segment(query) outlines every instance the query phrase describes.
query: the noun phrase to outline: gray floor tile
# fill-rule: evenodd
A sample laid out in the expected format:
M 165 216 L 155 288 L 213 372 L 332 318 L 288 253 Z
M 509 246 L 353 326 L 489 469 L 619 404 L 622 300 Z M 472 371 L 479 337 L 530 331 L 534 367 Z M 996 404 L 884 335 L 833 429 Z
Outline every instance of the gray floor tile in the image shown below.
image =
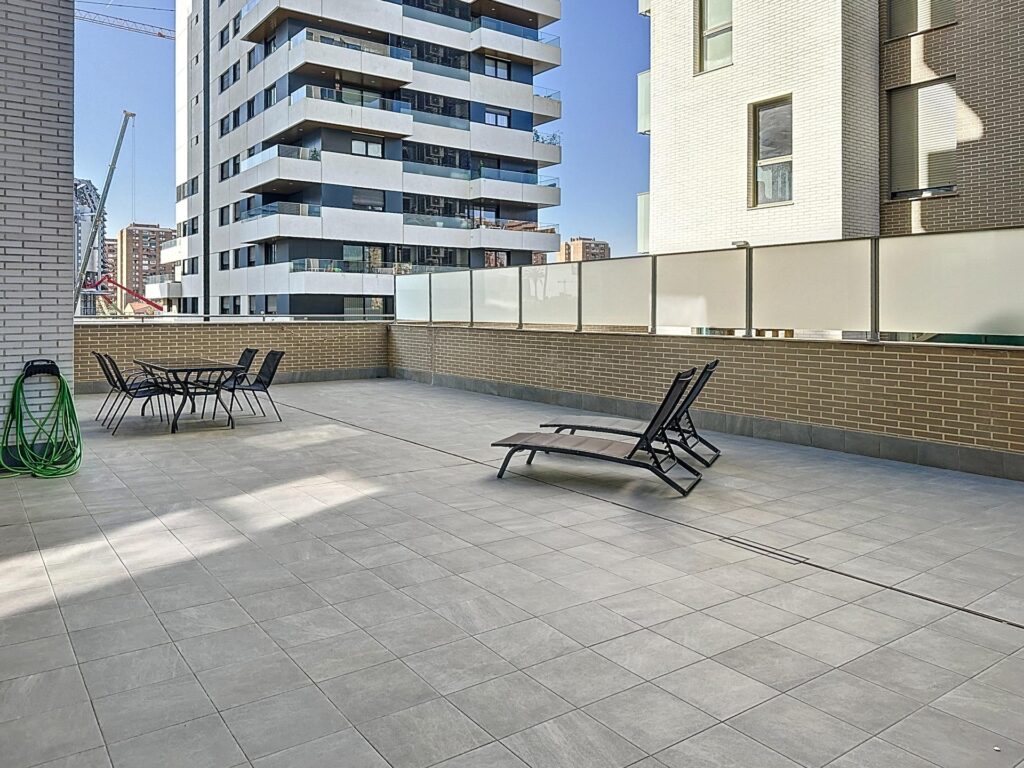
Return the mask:
M 464 637 L 465 633 L 461 629 L 432 612 L 426 612 L 369 628 L 369 633 L 396 656 L 405 656 L 455 641 Z
M 656 758 L 668 768 L 760 768 L 797 768 L 798 764 L 724 724 L 720 724 L 658 754 Z
M 424 606 L 396 589 L 338 604 L 336 608 L 354 623 L 363 628 L 374 626 L 426 611 Z
M 798 623 L 804 619 L 799 616 L 745 596 L 735 600 L 720 604 L 704 610 L 704 614 L 723 621 L 758 636 L 764 636 Z
M 359 598 L 387 591 L 392 588 L 388 583 L 372 573 L 366 572 L 353 572 L 318 581 L 311 582 L 307 585 L 328 602 L 333 604 L 345 602 Z
M 321 683 L 320 687 L 351 723 L 358 724 L 393 713 L 436 698 L 438 694 L 425 682 L 400 661 L 392 661 L 335 678 Z
M 523 673 L 517 672 L 460 691 L 448 697 L 458 708 L 486 730 L 495 738 L 500 739 L 570 711 L 573 707 Z
M 254 620 L 259 622 L 273 619 L 319 608 L 326 605 L 325 601 L 308 587 L 304 585 L 295 585 L 282 588 L 240 597 L 238 601 L 241 606 Z
M 162 614 L 159 617 L 172 640 L 180 640 L 249 624 L 254 621 L 233 599 L 183 609 Z
M 884 647 L 851 662 L 842 668 L 846 671 L 923 703 L 928 703 L 965 681 L 963 676 L 891 649 Z
M 588 649 L 584 649 L 571 654 L 547 661 L 524 670 L 534 679 L 574 705 L 580 707 L 641 683 L 642 679 Z
M 773 688 L 714 661 L 709 658 L 653 681 L 659 686 L 722 721 L 778 695 L 778 691 Z
M 104 745 L 103 740 L 90 704 L 83 703 L 23 717 L 0 724 L 0 742 L 3 746 L 3 760 L 5 768 L 25 768 Z
M 285 653 L 279 651 L 273 654 L 216 668 L 198 674 L 199 680 L 218 709 L 226 709 L 307 685 L 311 681 Z
M 65 626 L 58 609 L 49 609 L 13 616 L 9 618 L 0 619 L 0 646 L 11 645 L 58 635 L 66 633 Z
M 388 764 L 372 746 L 355 729 L 351 728 L 287 749 L 264 758 L 253 760 L 254 768 L 325 768 L 340 756 L 344 758 L 344 768 L 389 768 Z
M 215 713 L 214 707 L 195 678 L 191 675 L 138 688 L 94 700 L 94 708 L 101 728 L 108 743 L 119 741 Z
M 105 625 L 70 633 L 70 638 L 78 660 L 82 662 L 126 652 L 142 649 L 169 642 L 169 638 L 157 616 L 148 616 L 122 622 Z
M 884 644 L 910 633 L 917 628 L 915 624 L 875 611 L 857 604 L 850 603 L 816 617 L 815 621 L 875 643 Z
M 513 666 L 475 639 L 469 638 L 406 657 L 404 662 L 441 694 L 447 695 L 459 690 L 514 671 Z
M 112 768 L 105 746 L 81 752 L 41 764 L 35 768 Z
M 756 639 L 756 636 L 737 627 L 703 613 L 691 613 L 663 624 L 655 625 L 652 630 L 705 656 L 712 656 Z
M 647 627 L 670 620 L 691 612 L 690 608 L 681 604 L 650 589 L 644 588 L 620 594 L 600 600 L 600 604 L 612 610 L 639 625 Z
M 360 728 L 361 732 L 394 768 L 424 768 L 488 743 L 491 739 L 487 734 L 447 701 L 438 699 L 371 721 Z
M 148 603 L 141 593 L 134 593 L 65 606 L 62 611 L 68 629 L 72 631 L 112 624 L 129 619 L 152 616 L 153 612 Z
M 973 675 L 1002 659 L 1004 654 L 932 630 L 928 628 L 924 628 L 891 643 L 888 647 L 914 657 L 963 675 Z
M 532 768 L 622 768 L 644 758 L 644 753 L 616 734 L 583 713 L 578 711 L 566 714 L 504 739 L 502 743 Z
M 728 723 L 736 729 L 803 765 L 815 767 L 822 766 L 853 748 L 867 739 L 870 735 L 863 731 L 788 696 L 779 696 L 731 719 Z
M 6 680 L 76 664 L 75 656 L 67 636 L 63 634 L 0 647 L 0 680 Z
M 529 614 L 497 596 L 488 595 L 465 602 L 447 604 L 435 609 L 436 613 L 459 627 L 468 634 L 474 635 L 505 626 L 530 618 Z
M 493 743 L 443 762 L 437 765 L 436 768 L 527 768 L 525 764 L 500 743 Z
M 85 663 L 80 668 L 91 696 L 97 698 L 172 679 L 192 673 L 173 643 L 130 652 Z
M 827 611 L 837 608 L 843 603 L 839 600 L 821 593 L 792 584 L 783 584 L 751 595 L 757 600 L 805 618 L 811 618 Z
M 881 734 L 881 738 L 943 768 L 1008 768 L 1016 765 L 1024 756 L 1024 746 L 932 708 L 925 707 L 901 721 Z
M 283 648 L 287 648 L 329 638 L 355 630 L 357 626 L 334 607 L 325 607 L 262 622 L 261 626 L 266 633 Z
M 648 683 L 619 693 L 588 706 L 584 711 L 591 716 L 648 753 L 655 753 L 717 723 L 716 719 L 677 698 L 664 690 Z
M 790 691 L 790 695 L 865 731 L 877 733 L 919 708 L 919 702 L 837 669 L 830 672 Z
M 179 641 L 175 644 L 181 654 L 193 671 L 199 672 L 268 655 L 278 650 L 277 645 L 259 626 L 251 624 L 218 632 L 202 635 Z
M 393 659 L 394 655 L 362 630 L 355 630 L 348 633 L 307 644 L 290 648 L 286 651 L 299 667 L 315 682 L 319 682 L 373 666 Z
M 44 713 L 51 710 L 89 701 L 89 696 L 77 666 L 70 666 L 0 682 L 0 723 L 29 715 Z
M 109 750 L 114 768 L 151 768 L 158 765 L 162 768 L 229 768 L 243 764 L 245 757 L 217 714 L 204 717 L 110 745 Z
M 866 742 L 829 764 L 829 768 L 934 768 L 935 764 L 927 761 L 877 738 L 874 738 Z
M 839 666 L 875 649 L 877 645 L 815 621 L 806 621 L 770 635 L 767 639 L 835 667 Z
M 649 630 L 642 630 L 593 646 L 593 650 L 624 668 L 645 679 L 649 680 L 679 669 L 702 659 L 701 655 Z
M 252 760 L 315 740 L 348 728 L 348 722 L 316 686 L 309 686 L 259 700 L 224 712 L 223 717 L 230 730 L 248 758 Z
M 514 665 L 520 669 L 579 650 L 583 646 L 539 619 L 531 619 L 481 634 L 476 638 Z
M 638 630 L 639 626 L 616 613 L 596 603 L 591 602 L 544 615 L 541 619 L 562 633 L 585 646 L 597 644 Z
M 828 671 L 831 667 L 821 662 L 767 640 L 760 639 L 716 655 L 715 660 L 733 669 L 781 691 L 788 690 Z
M 651 589 L 694 610 L 702 610 L 738 598 L 739 594 L 735 592 L 703 580 L 696 576 L 690 575 L 674 580 L 653 585 Z
M 997 687 L 1024 698 L 1024 658 L 1009 657 L 991 667 L 975 677 L 976 681 L 989 685 Z
M 500 596 L 522 609 L 534 615 L 542 615 L 586 602 L 586 598 L 575 592 L 563 586 L 552 582 L 544 581 L 507 590 L 503 590 Z
M 968 681 L 931 703 L 934 708 L 1018 742 L 1024 745 L 1024 698 L 995 687 Z
M 930 629 L 1003 653 L 1012 653 L 1024 647 L 1024 629 L 961 612 L 957 612 L 938 620 L 929 626 Z

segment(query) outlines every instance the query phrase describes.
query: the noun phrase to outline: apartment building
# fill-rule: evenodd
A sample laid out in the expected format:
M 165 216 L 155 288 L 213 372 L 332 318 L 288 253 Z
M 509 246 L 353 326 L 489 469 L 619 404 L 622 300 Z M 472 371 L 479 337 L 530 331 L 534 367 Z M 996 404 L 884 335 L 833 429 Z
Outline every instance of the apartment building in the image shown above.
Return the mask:
M 979 3 L 962 0 L 875 0 L 863 3 L 839 3 L 832 0 L 640 0 L 640 9 L 651 21 L 652 67 L 639 77 L 639 130 L 651 136 L 651 190 L 638 200 L 638 249 L 656 253 L 726 248 L 736 241 L 767 244 L 1022 225 L 1024 221 L 1024 198 L 1008 191 L 1024 187 L 1024 136 L 1018 126 L 1024 107 L 1024 51 L 1020 44 L 1024 23 L 1019 3 L 1003 0 Z
M 531 264 L 535 254 L 559 249 L 558 228 L 541 222 L 543 212 L 561 202 L 557 181 L 543 174 L 562 159 L 559 138 L 537 129 L 561 116 L 560 98 L 534 84 L 535 77 L 561 64 L 559 41 L 543 29 L 560 18 L 560 0 L 403 0 L 352 0 L 332 6 L 300 0 L 187 0 L 178 3 L 177 56 L 177 239 L 165 245 L 161 260 L 176 267 L 168 283 L 147 286 L 147 297 L 179 293 L 171 308 L 185 313 L 374 315 L 393 312 L 394 274 L 420 270 Z
M 117 254 L 114 278 L 120 286 L 141 295 L 145 293 L 147 284 L 171 282 L 175 271 L 173 264 L 161 264 L 161 245 L 175 238 L 175 230 L 154 224 L 133 223 L 119 231 L 117 239 Z M 116 290 L 115 302 L 120 308 L 135 300 L 118 286 Z M 170 306 L 170 296 L 157 296 L 164 301 L 166 306 Z
M 568 241 L 563 243 L 562 248 L 558 255 L 558 262 L 588 261 L 607 259 L 611 258 L 611 247 L 607 242 L 585 237 L 573 237 Z

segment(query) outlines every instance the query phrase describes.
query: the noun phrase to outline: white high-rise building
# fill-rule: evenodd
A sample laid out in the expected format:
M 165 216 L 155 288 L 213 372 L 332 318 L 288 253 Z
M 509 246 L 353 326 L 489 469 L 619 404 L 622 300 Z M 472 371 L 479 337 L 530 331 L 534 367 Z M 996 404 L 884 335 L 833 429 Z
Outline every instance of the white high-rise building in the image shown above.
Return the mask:
M 530 264 L 535 255 L 559 248 L 557 228 L 543 223 L 545 209 L 560 204 L 558 183 L 544 174 L 562 159 L 559 137 L 536 129 L 562 115 L 559 96 L 534 85 L 534 79 L 562 62 L 558 40 L 543 29 L 560 18 L 561 0 L 250 0 L 184 0 L 178 3 L 176 83 L 177 119 L 178 238 L 166 244 L 160 260 L 177 265 L 169 287 L 151 283 L 146 290 L 174 297 L 172 311 L 217 314 L 387 314 L 393 311 L 393 274 L 430 269 Z

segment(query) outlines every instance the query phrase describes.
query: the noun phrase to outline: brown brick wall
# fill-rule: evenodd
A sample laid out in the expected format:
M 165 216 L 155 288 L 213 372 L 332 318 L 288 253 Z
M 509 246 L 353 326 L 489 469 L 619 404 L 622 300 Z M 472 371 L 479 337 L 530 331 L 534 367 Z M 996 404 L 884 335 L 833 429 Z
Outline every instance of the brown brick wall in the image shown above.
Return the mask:
M 921 201 L 920 205 L 923 231 L 936 232 L 1024 225 L 1024 197 L 1014 191 L 1024 188 L 1024 131 L 1020 130 L 1024 106 L 1024 18 L 1020 0 L 957 0 L 957 24 L 919 34 L 924 48 L 924 63 L 937 77 L 955 75 L 957 96 L 980 120 L 985 131 L 979 140 L 961 140 L 957 149 L 958 195 Z M 886 41 L 888 26 L 888 0 L 880 0 L 881 17 L 880 172 L 881 217 L 880 235 L 911 233 L 911 202 L 889 200 L 888 89 L 932 78 L 911 75 L 911 38 Z
M 76 383 L 88 386 L 102 381 L 102 374 L 91 353 L 94 349 L 109 354 L 122 366 L 131 364 L 133 359 L 198 357 L 234 362 L 245 347 L 250 346 L 261 350 L 252 369 L 257 369 L 265 353 L 273 348 L 286 352 L 279 371 L 283 379 L 315 378 L 345 371 L 385 370 L 387 354 L 387 325 L 383 323 L 330 323 L 308 322 L 157 324 L 122 322 L 77 324 L 75 328 L 75 355 Z
M 1001 348 L 790 341 L 786 340 L 547 332 L 394 325 L 389 335 L 389 361 L 392 368 L 652 403 L 658 401 L 676 371 L 719 357 L 724 365 L 702 397 L 703 407 L 714 412 L 751 416 L 964 446 L 1024 453 L 1024 351 Z

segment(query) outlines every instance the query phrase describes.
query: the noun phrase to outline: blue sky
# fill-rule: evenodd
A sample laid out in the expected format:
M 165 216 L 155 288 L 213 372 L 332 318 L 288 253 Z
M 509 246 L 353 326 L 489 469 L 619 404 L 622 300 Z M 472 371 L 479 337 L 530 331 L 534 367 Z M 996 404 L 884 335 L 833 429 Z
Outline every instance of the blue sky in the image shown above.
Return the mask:
M 563 0 L 563 20 L 547 30 L 562 37 L 563 67 L 540 77 L 537 84 L 562 91 L 565 118 L 542 128 L 563 133 L 563 164 L 549 171 L 563 182 L 563 206 L 542 213 L 543 220 L 559 222 L 564 238 L 578 234 L 610 241 L 617 256 L 635 252 L 635 195 L 648 188 L 648 138 L 636 134 L 636 74 L 649 67 L 649 23 L 637 14 L 635 0 Z M 137 113 L 136 127 L 129 131 L 108 202 L 109 235 L 133 219 L 133 176 L 135 221 L 174 226 L 174 44 L 161 39 L 79 22 L 76 31 L 76 174 L 102 184 L 124 108 Z M 173 8 L 173 0 L 113 0 L 109 8 L 79 0 L 80 8 L 173 28 L 174 14 L 121 7 L 117 3 Z

